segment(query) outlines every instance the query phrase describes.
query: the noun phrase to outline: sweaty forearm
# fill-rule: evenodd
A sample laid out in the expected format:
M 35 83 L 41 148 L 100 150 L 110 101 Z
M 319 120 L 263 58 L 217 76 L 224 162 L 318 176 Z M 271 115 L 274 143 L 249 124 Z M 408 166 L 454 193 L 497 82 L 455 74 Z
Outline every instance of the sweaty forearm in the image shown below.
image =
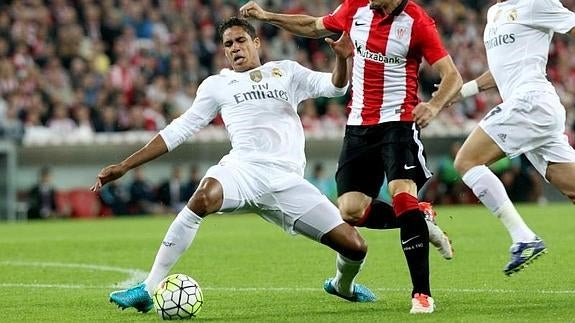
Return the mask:
M 496 83 L 490 71 L 487 71 L 481 75 L 477 78 L 474 80 L 476 80 L 479 91 L 482 91 L 490 89 L 496 87 Z
M 347 59 L 342 57 L 336 56 L 336 61 L 335 66 L 332 72 L 332 84 L 338 88 L 342 88 L 346 86 L 348 82 L 347 65 Z
M 279 13 L 268 13 L 265 18 L 264 21 L 286 30 L 299 36 L 311 38 L 318 38 L 327 36 L 333 33 L 323 28 L 320 28 L 319 18 L 311 16 L 305 15 L 277 14 Z
M 125 159 L 121 164 L 126 170 L 130 170 L 148 162 L 162 155 L 168 151 L 167 147 L 162 137 L 158 133 L 143 147 Z
M 463 83 L 461 76 L 456 70 L 452 70 L 444 75 L 441 80 L 438 90 L 436 94 L 429 102 L 429 103 L 442 108 L 447 105 L 455 99 L 458 95 L 460 90 Z

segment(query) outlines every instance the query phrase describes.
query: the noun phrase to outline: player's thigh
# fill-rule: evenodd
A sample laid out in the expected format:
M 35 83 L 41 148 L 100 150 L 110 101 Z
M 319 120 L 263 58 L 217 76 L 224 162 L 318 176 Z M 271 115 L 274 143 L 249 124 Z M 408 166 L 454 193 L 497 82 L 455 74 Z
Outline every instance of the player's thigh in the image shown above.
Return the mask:
M 272 188 L 269 193 L 264 194 L 254 200 L 257 207 L 257 213 L 267 220 L 278 225 L 290 233 L 296 233 L 294 225 L 297 220 L 311 212 L 321 221 L 328 219 L 328 226 L 339 224 L 342 221 L 337 207 L 313 185 L 300 176 L 293 173 L 281 172 L 281 174 L 276 174 L 271 184 Z M 320 215 L 312 210 L 318 209 L 318 205 L 325 205 L 321 208 L 325 215 Z M 315 223 L 320 232 L 325 232 L 322 222 Z
M 547 177 L 550 182 L 565 195 L 571 199 L 575 204 L 575 162 L 568 163 L 550 163 L 548 167 L 547 173 Z
M 237 167 L 233 165 L 222 165 L 218 164 L 213 166 L 208 169 L 202 180 L 203 183 L 206 178 L 212 178 L 218 181 L 222 187 L 223 195 L 222 204 L 218 211 L 231 212 L 240 209 L 245 206 L 247 200 L 243 197 L 246 194 L 242 194 L 241 184 L 238 180 L 237 177 L 241 170 Z
M 386 133 L 386 142 L 382 149 L 384 164 L 383 164 L 388 183 L 397 182 L 412 182 L 416 184 L 417 188 L 421 188 L 432 175 L 427 165 L 427 160 L 423 144 L 419 136 L 419 131 L 416 125 L 410 122 L 395 123 Z
M 346 127 L 346 132 L 338 162 L 338 168 L 336 172 L 336 182 L 339 197 L 349 192 L 360 192 L 368 196 L 373 198 L 377 197 L 385 179 L 385 175 L 381 150 L 381 136 L 377 136 L 378 132 L 382 131 L 382 125 L 372 126 L 374 127 L 352 126 Z
M 534 167 L 544 178 L 555 186 L 564 194 L 572 199 L 574 198 L 575 190 L 575 151 L 570 145 L 566 137 L 561 134 L 557 134 L 554 140 L 546 144 L 524 154 Z
M 479 165 L 489 165 L 503 157 L 505 154 L 493 139 L 480 127 L 476 127 L 467 138 L 457 153 L 453 164 L 459 173 L 463 174 L 473 167 Z
M 322 201 L 299 217 L 294 223 L 294 231 L 313 240 L 320 242 L 322 241 L 322 237 L 344 223 L 344 222 L 340 216 L 337 207 L 328 201 Z

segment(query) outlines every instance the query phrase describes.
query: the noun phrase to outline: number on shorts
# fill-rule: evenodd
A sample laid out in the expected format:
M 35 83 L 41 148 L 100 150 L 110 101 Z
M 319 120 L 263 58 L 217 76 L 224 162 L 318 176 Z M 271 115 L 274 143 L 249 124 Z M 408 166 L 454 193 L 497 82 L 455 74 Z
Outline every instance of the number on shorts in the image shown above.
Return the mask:
M 490 118 L 496 114 L 501 112 L 503 110 L 499 107 L 501 106 L 495 106 L 484 118 L 484 120 L 486 120 Z

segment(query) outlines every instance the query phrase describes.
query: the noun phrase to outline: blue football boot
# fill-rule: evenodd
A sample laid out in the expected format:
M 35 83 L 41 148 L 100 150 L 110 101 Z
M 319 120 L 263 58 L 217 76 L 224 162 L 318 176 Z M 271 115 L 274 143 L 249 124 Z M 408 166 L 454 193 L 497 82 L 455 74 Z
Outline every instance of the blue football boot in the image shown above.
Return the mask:
M 510 262 L 506 265 L 504 269 L 504 273 L 509 276 L 523 269 L 534 260 L 543 254 L 547 253 L 547 249 L 543 241 L 537 237 L 536 237 L 534 241 L 528 242 L 521 242 L 515 243 L 511 246 L 510 250 L 511 254 L 511 258 Z
M 353 284 L 353 291 L 352 296 L 347 296 L 339 294 L 331 282 L 333 278 L 329 278 L 324 283 L 324 289 L 327 293 L 338 296 L 351 302 L 375 302 L 377 298 L 368 288 L 362 285 L 358 284 Z
M 153 307 L 153 301 L 152 299 L 146 290 L 144 283 L 140 283 L 140 284 L 128 289 L 112 292 L 110 295 L 110 302 L 114 303 L 123 310 L 130 307 L 134 307 L 138 311 L 144 313 L 150 311 Z

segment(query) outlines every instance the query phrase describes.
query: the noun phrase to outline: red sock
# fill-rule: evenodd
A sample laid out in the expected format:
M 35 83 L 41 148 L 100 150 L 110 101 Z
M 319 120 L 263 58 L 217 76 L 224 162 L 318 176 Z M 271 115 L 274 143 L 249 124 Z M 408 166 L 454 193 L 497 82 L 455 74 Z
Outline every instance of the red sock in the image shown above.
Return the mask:
M 397 217 L 401 216 L 404 213 L 415 209 L 419 211 L 419 206 L 418 199 L 412 195 L 406 192 L 402 192 L 393 196 L 393 206 L 395 213 Z

